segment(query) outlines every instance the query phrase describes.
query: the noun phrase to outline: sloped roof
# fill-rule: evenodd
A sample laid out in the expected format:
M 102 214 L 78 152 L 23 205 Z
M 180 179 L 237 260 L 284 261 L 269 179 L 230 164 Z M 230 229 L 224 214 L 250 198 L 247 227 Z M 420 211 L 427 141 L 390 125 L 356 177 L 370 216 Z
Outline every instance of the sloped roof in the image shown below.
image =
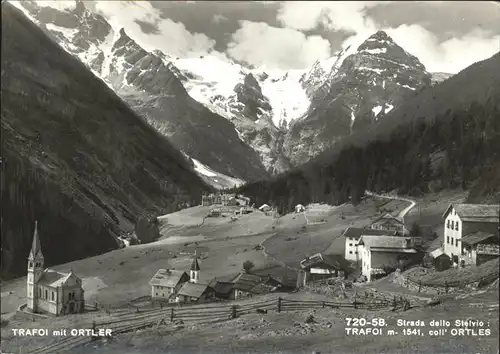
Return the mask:
M 303 268 L 307 268 L 314 264 L 324 261 L 321 253 L 318 253 L 311 256 L 307 257 L 300 262 L 301 267 Z
M 363 235 L 385 235 L 394 236 L 396 233 L 396 231 L 392 231 L 378 230 L 362 228 L 357 228 L 349 227 L 344 231 L 343 236 L 353 238 L 357 240 L 358 239 Z
M 385 220 L 392 221 L 396 221 L 397 223 L 402 224 L 404 225 L 403 221 L 396 217 L 388 213 L 386 213 L 386 214 L 378 218 L 374 221 L 373 220 L 372 224 L 377 223 L 380 221 Z
M 445 253 L 443 251 L 441 248 L 438 248 L 429 253 L 431 257 L 436 258 Z
M 159 286 L 163 286 L 172 288 L 177 286 L 184 274 L 187 278 L 188 276 L 186 272 L 177 270 L 163 269 L 159 269 L 155 275 L 152 278 L 149 283 L 149 285 Z
M 32 243 L 32 247 L 30 251 L 29 258 L 35 258 L 38 254 L 38 257 L 43 257 L 42 253 L 41 252 L 41 244 L 39 238 L 38 227 L 38 223 L 39 222 L 35 221 L 35 226 L 33 238 Z
M 253 293 L 254 294 L 264 294 L 269 292 L 272 291 L 273 287 L 262 283 L 260 283 L 251 288 L 249 292 Z
M 370 248 L 374 248 L 381 249 L 379 248 L 388 249 L 404 249 L 408 248 L 406 241 L 409 237 L 393 236 L 383 236 L 363 235 L 360 240 L 359 245 L 363 245 Z
M 348 265 L 348 263 L 342 255 L 328 254 L 322 254 L 325 263 L 334 267 L 337 269 L 345 269 Z
M 462 221 L 477 222 L 499 222 L 500 205 L 496 204 L 492 205 L 484 204 L 450 204 L 444 213 L 442 217 L 446 218 L 448 214 L 451 210 L 453 208 L 456 212 Z
M 462 238 L 462 243 L 470 245 L 474 245 L 490 238 L 494 238 L 497 236 L 493 234 L 480 231 L 469 234 Z
M 233 281 L 235 289 L 243 291 L 251 292 L 252 289 L 257 285 L 261 283 L 262 283 L 262 278 L 259 276 L 251 274 L 245 273 L 240 273 Z
M 336 269 L 344 269 L 347 265 L 346 261 L 343 256 L 339 255 L 318 253 L 302 260 L 300 264 L 302 268 L 310 268 L 320 264 L 325 264 L 330 266 Z
M 55 288 L 59 286 L 59 287 L 64 285 L 69 278 L 74 274 L 70 273 L 63 273 L 48 269 L 45 269 L 42 274 L 39 280 L 39 284 L 40 284 Z
M 185 282 L 180 289 L 177 294 L 179 295 L 197 298 L 201 297 L 206 291 L 210 289 L 208 285 L 204 284 L 199 284 L 197 283 Z
M 234 283 L 229 282 L 215 281 L 210 284 L 210 286 L 214 289 L 216 293 L 221 294 L 228 294 L 232 291 L 234 287 Z

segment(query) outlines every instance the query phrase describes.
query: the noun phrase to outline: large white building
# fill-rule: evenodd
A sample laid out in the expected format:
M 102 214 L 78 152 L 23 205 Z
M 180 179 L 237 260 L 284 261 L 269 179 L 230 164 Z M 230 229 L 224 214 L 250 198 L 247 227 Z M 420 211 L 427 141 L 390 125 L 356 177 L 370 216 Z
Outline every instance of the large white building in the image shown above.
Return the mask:
M 498 235 L 499 215 L 500 205 L 470 204 L 451 204 L 446 210 L 443 215 L 444 222 L 443 245 L 444 252 L 451 258 L 453 262 L 458 264 L 461 259 L 468 251 L 464 249 L 462 242 L 465 237 L 474 233 L 481 232 Z
M 360 239 L 362 235 L 394 235 L 397 233 L 394 231 L 390 231 L 370 229 L 348 227 L 344 232 L 342 236 L 345 238 L 345 253 L 344 258 L 349 261 L 356 262 L 361 261 L 361 254 L 359 253 L 358 244 Z
M 78 313 L 84 311 L 84 291 L 82 287 L 82 280 L 71 271 L 70 273 L 63 273 L 48 269 L 44 269 L 44 257 L 42 253 L 40 240 L 39 239 L 37 222 L 35 222 L 35 228 L 31 251 L 28 258 L 27 279 L 27 308 L 36 313 L 48 313 L 56 315 Z

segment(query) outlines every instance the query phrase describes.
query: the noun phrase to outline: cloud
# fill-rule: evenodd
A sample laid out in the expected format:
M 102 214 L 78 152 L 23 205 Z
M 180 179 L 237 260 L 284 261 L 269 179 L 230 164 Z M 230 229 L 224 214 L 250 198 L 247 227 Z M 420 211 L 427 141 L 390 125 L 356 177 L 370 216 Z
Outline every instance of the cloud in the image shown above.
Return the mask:
M 384 30 L 401 46 L 406 50 L 419 58 L 430 72 L 438 71 L 455 73 L 478 61 L 488 58 L 498 52 L 500 48 L 500 36 L 494 36 L 486 31 L 477 28 L 465 34 L 441 42 L 436 35 L 419 24 L 406 24 L 395 27 L 389 27 L 379 24 L 367 14 L 369 9 L 375 6 L 386 5 L 391 2 L 376 1 L 368 2 L 359 2 L 314 2 L 314 4 L 305 2 L 284 2 L 278 13 L 277 18 L 283 26 L 300 30 L 311 30 L 320 27 L 332 31 L 342 31 L 354 34 L 345 40 L 342 46 L 344 48 L 350 45 L 354 47 L 359 46 L 365 39 L 378 30 Z M 430 11 L 438 6 L 445 6 L 440 2 L 436 2 L 430 5 Z M 411 6 L 406 9 L 411 11 Z
M 57 1 L 45 1 L 41 0 L 43 1 L 35 1 L 38 6 L 43 7 L 49 7 L 62 11 L 67 11 L 74 10 L 76 7 L 76 1 L 63 1 L 65 0 Z
M 214 14 L 212 18 L 212 22 L 216 24 L 226 21 L 228 21 L 228 20 L 225 16 L 218 14 Z
M 330 43 L 325 39 L 317 35 L 307 36 L 301 32 L 290 28 L 279 28 L 270 26 L 263 22 L 240 21 L 241 27 L 232 35 L 232 40 L 228 45 L 228 54 L 236 60 L 241 61 L 254 66 L 265 66 L 270 68 L 289 69 L 296 69 L 310 66 L 318 59 L 324 59 L 330 57 Z
M 285 26 L 299 30 L 309 30 L 317 28 L 320 25 L 327 29 L 343 30 L 347 32 L 356 32 L 361 28 L 366 29 L 370 28 L 375 29 L 375 24 L 372 19 L 368 18 L 365 13 L 368 8 L 376 6 L 382 3 L 386 4 L 390 2 L 373 1 L 367 2 L 362 1 L 352 2 L 341 1 L 335 2 L 324 1 L 308 2 L 296 1 L 298 2 L 284 2 L 278 13 L 277 19 Z
M 399 44 L 409 52 L 417 56 L 429 72 L 446 72 L 455 73 L 478 61 L 486 59 L 499 52 L 500 46 L 500 35 L 492 36 L 489 32 L 479 29 L 477 29 L 463 36 L 440 42 L 435 34 L 418 25 L 403 25 L 396 28 L 386 30 L 389 35 Z
M 190 33 L 183 24 L 168 19 L 162 18 L 159 11 L 152 6 L 149 2 L 143 1 L 99 1 L 95 3 L 96 11 L 105 17 L 116 28 L 124 28 L 128 35 L 149 51 L 157 49 L 174 56 L 185 57 L 197 56 L 212 50 L 216 42 L 203 33 Z M 141 23 L 144 27 L 145 22 L 156 29 L 151 33 L 144 33 L 141 29 Z

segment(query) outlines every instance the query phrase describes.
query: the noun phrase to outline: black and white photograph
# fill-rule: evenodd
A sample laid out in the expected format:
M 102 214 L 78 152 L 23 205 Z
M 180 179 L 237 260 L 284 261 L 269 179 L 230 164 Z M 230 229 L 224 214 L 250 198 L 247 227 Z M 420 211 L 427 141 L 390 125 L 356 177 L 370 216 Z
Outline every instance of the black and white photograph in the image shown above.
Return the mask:
M 500 194 L 500 1 L 200 1 L 2 0 L 0 185 L 1 269 L 1 354 L 312 354 L 499 354 Z

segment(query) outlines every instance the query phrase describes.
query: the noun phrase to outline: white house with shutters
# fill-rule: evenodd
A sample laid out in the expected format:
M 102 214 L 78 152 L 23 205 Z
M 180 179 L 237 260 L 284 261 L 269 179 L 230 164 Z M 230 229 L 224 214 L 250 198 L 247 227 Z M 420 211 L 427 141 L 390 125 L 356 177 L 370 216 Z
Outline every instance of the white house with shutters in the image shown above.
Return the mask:
M 84 291 L 82 287 L 82 280 L 71 271 L 67 273 L 58 272 L 44 267 L 44 257 L 42 253 L 38 230 L 38 223 L 35 221 L 35 227 L 31 250 L 28 257 L 27 278 L 27 308 L 31 311 L 37 313 L 46 313 L 56 315 L 79 313 L 84 311 Z
M 451 204 L 446 210 L 443 215 L 444 222 L 443 245 L 443 251 L 452 259 L 454 263 L 458 263 L 466 251 L 463 244 L 464 237 L 471 235 L 480 231 L 498 236 L 499 210 L 499 205 L 477 204 Z
M 361 255 L 360 250 L 358 247 L 359 241 L 362 235 L 396 236 L 396 231 L 377 230 L 373 229 L 348 227 L 342 235 L 345 240 L 345 253 L 344 258 L 349 261 L 355 262 L 361 261 Z
M 474 204 L 451 204 L 446 210 L 443 215 L 444 222 L 443 245 L 443 251 L 451 258 L 454 263 L 458 264 L 465 256 L 469 257 L 469 251 L 468 244 L 463 245 L 464 240 L 467 241 L 467 237 L 476 234 L 480 232 L 498 237 L 500 205 Z M 467 242 L 476 242 L 471 240 Z

